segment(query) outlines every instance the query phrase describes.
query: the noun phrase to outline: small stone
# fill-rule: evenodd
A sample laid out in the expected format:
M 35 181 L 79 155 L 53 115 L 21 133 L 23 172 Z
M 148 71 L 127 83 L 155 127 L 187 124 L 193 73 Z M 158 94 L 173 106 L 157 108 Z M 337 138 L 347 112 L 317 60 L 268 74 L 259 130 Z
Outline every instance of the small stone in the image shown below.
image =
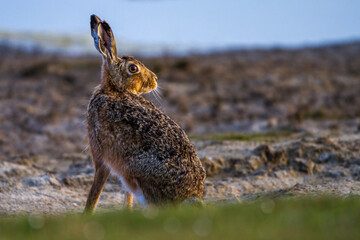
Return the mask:
M 267 174 L 266 170 L 263 168 L 259 168 L 261 169 L 256 170 L 253 172 L 252 173 L 253 176 L 266 176 Z
M 320 165 L 321 164 L 315 164 L 313 171 L 315 173 L 321 173 L 325 171 L 325 167 Z
M 344 163 L 348 166 L 345 167 L 348 167 L 352 165 L 360 166 L 360 158 L 352 158 L 348 161 Z
M 304 172 L 308 174 L 313 174 L 313 172 L 315 165 L 312 161 L 310 161 L 300 158 L 295 158 L 293 162 L 292 163 L 292 167 L 296 170 L 302 172 Z
M 261 158 L 257 156 L 251 155 L 250 159 L 248 161 L 250 165 L 253 170 L 256 170 L 264 166 L 264 163 Z
M 316 162 L 321 163 L 326 163 L 330 162 L 333 163 L 337 162 L 341 162 L 343 161 L 343 157 L 338 154 L 330 152 L 331 153 L 324 153 L 320 155 L 319 156 L 316 161 Z
M 311 161 L 308 163 L 308 174 L 313 175 L 313 171 L 315 166 L 315 163 Z
M 324 174 L 325 177 L 336 178 L 343 177 L 347 175 L 341 170 L 336 170 L 330 169 L 332 170 L 325 171 Z
M 280 164 L 281 165 L 286 166 L 288 162 L 288 158 L 286 156 L 285 151 L 281 150 L 283 151 L 278 151 L 273 154 L 273 157 L 276 164 Z
M 84 176 L 78 175 L 80 176 L 71 176 L 63 178 L 62 181 L 63 184 L 69 187 L 78 187 L 91 186 L 91 185 L 93 181 L 93 176 Z
M 316 141 L 317 143 L 322 144 L 334 144 L 334 142 L 328 137 L 319 137 Z
M 201 162 L 204 167 L 206 171 L 207 177 L 211 177 L 217 175 L 223 167 L 222 162 L 223 164 L 223 160 L 215 161 L 212 160 L 208 158 L 205 157 L 201 159 Z
M 31 178 L 28 178 L 23 181 L 23 184 L 27 186 L 34 187 L 36 187 L 41 186 L 46 184 L 47 182 L 44 178 L 40 177 L 35 177 Z
M 234 165 L 233 168 L 235 171 L 242 171 L 243 169 L 243 165 L 238 163 Z
M 227 188 L 228 187 L 228 183 L 224 182 L 219 182 L 216 184 L 216 188 Z
M 275 177 L 279 178 L 280 179 L 286 178 L 289 177 L 289 172 L 285 170 L 278 170 L 280 171 L 275 171 L 274 173 Z
M 353 170 L 352 168 L 351 175 L 357 180 L 359 180 L 360 178 L 360 166 L 355 167 Z
M 207 180 L 205 180 L 204 185 L 207 187 L 213 187 L 214 185 L 214 183 Z
M 262 157 L 264 161 L 272 161 L 273 155 L 270 149 L 269 145 L 265 144 L 261 145 L 254 149 L 253 152 L 256 155 Z

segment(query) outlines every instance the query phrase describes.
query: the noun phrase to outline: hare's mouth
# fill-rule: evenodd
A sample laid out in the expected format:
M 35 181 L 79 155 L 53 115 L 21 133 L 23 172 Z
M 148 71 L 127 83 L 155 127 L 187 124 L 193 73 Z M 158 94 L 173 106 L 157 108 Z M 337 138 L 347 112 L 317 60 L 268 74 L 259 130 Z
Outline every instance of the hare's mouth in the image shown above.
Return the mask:
M 152 91 L 157 88 L 157 82 L 155 81 L 151 81 L 147 84 L 149 85 L 145 87 L 144 92 L 144 93 L 148 93 Z

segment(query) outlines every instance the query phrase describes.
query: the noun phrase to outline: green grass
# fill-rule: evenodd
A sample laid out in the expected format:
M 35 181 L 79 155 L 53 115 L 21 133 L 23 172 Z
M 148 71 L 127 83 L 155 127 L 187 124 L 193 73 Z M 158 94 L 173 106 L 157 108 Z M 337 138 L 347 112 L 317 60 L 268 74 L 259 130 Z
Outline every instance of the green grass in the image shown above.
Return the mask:
M 136 210 L 132 212 L 124 211 L 101 213 L 86 217 L 73 214 L 65 216 L 53 217 L 14 217 L 0 218 L 0 239 L 93 239 L 146 239 L 150 240 L 173 239 L 262 239 L 360 239 L 360 199 L 356 198 L 341 199 L 328 197 L 315 199 L 305 198 L 300 199 L 274 200 L 266 199 L 253 203 L 246 203 L 234 205 L 211 206 L 200 209 L 196 208 L 184 207 L 177 209 L 147 210 L 147 211 Z
M 291 131 L 269 131 L 271 132 L 259 133 L 252 133 L 246 134 L 232 133 L 216 134 L 212 134 L 198 135 L 190 136 L 190 139 L 195 140 L 228 140 L 249 141 L 259 141 L 259 142 L 271 140 L 277 140 L 280 138 L 288 138 L 294 135 L 295 133 Z

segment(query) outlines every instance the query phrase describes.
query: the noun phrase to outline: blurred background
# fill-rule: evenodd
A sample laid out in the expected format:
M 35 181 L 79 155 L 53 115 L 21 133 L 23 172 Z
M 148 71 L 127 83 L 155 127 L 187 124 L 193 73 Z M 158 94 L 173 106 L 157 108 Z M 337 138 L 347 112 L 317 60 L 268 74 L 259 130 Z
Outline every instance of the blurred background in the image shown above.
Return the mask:
M 40 0 L 26 1 L 17 0 L 3 3 L 3 9 L 0 19 L 0 38 L 2 42 L 12 45 L 25 47 L 29 49 L 37 47 L 49 51 L 65 52 L 71 54 L 94 53 L 92 40 L 89 36 L 89 15 L 94 13 L 110 22 L 123 53 L 150 54 L 172 53 L 183 54 L 190 52 L 205 52 L 209 51 L 259 47 L 266 48 L 278 46 L 285 47 L 296 47 L 357 40 L 360 35 L 360 19 L 358 15 L 360 7 L 360 3 L 354 0 L 346 1 L 335 0 L 331 1 L 321 0 L 288 1 L 282 0 L 269 1 L 233 0 L 216 1 L 196 0 L 118 0 L 102 1 L 86 0 L 72 1 L 68 0 L 60 1 L 44 1 Z
M 101 59 L 94 47 L 89 28 L 89 16 L 94 13 L 109 22 L 116 37 L 119 55 L 134 55 L 141 60 L 158 75 L 161 95 L 157 98 L 151 93 L 145 96 L 171 116 L 194 138 L 218 134 L 237 138 L 237 134 L 278 133 L 285 134 L 297 132 L 308 134 L 358 131 L 360 108 L 359 94 L 360 64 L 360 2 L 335 0 L 301 1 L 249 1 L 226 0 L 222 1 L 189 0 L 75 1 L 35 1 L 9 1 L 2 3 L 3 12 L 0 16 L 0 114 L 1 155 L 8 157 L 15 154 L 36 153 L 61 153 L 65 151 L 82 151 L 87 143 L 84 121 L 87 103 L 95 86 L 99 83 Z
M 94 89 L 100 82 L 101 57 L 94 47 L 90 31 L 90 15 L 95 14 L 109 23 L 116 37 L 118 55 L 134 55 L 158 76 L 160 94 L 149 93 L 143 96 L 151 101 L 182 126 L 190 138 L 207 172 L 204 197 L 205 201 L 222 200 L 232 201 L 257 199 L 267 195 L 282 196 L 286 194 L 319 194 L 360 195 L 360 16 L 360 1 L 329 0 L 303 1 L 225 0 L 220 1 L 198 0 L 123 0 L 101 1 L 87 0 L 69 1 L 14 0 L 1 2 L 0 27 L 0 215 L 21 212 L 55 213 L 82 210 L 93 178 L 93 167 L 89 153 L 85 122 L 87 105 Z M 112 209 L 120 203 L 124 193 L 115 176 L 105 186 L 99 207 Z

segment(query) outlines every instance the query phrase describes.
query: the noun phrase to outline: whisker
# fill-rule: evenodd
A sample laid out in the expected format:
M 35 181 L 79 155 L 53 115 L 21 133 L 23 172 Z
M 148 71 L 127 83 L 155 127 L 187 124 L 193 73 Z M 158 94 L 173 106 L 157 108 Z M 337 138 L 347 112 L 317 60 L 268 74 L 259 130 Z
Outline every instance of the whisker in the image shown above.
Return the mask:
M 157 91 L 155 89 L 154 94 L 154 95 L 158 101 L 162 100 L 160 99 Z
M 156 93 L 161 101 L 162 98 L 162 95 L 160 91 L 161 90 L 156 89 Z
M 163 96 L 161 90 L 162 89 L 156 89 L 156 91 L 161 98 Z
M 156 90 L 155 88 L 152 92 L 154 97 L 159 104 L 161 108 L 162 106 L 161 97 L 159 96 L 157 91 Z
M 157 87 L 157 89 L 164 89 L 164 87 L 163 87 L 158 84 Z

